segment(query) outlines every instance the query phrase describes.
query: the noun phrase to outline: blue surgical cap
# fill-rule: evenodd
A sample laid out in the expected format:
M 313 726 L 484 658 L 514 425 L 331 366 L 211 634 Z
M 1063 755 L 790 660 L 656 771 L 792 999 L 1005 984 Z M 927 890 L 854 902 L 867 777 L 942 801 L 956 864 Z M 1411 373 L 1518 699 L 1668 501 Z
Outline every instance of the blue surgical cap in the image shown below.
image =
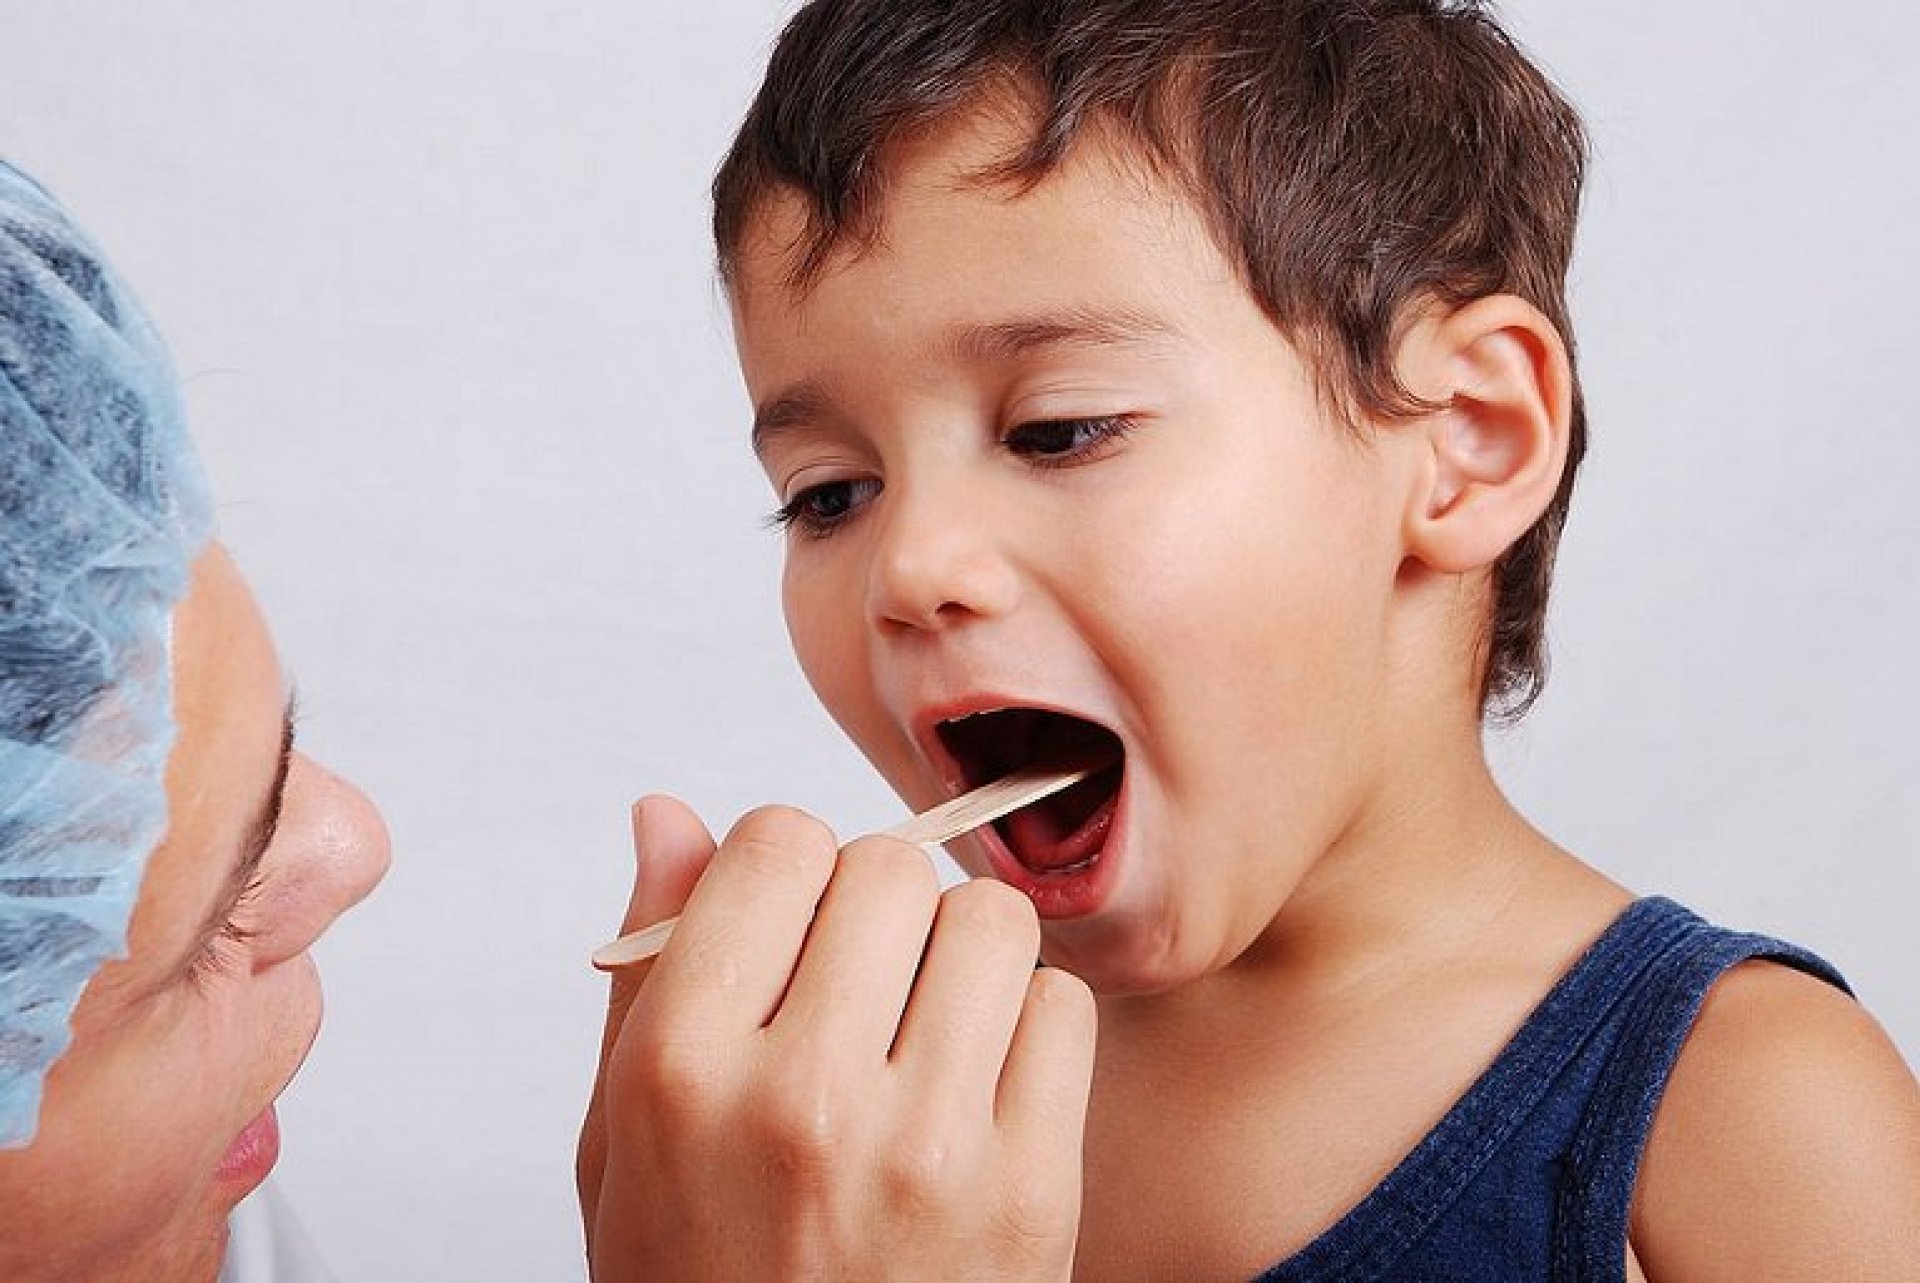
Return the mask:
M 0 160 L 0 1148 L 24 1147 L 35 1135 L 44 1076 L 70 1042 L 70 1019 L 82 991 L 105 960 L 125 955 L 128 923 L 148 856 L 166 829 L 165 766 L 174 736 L 170 643 L 171 613 L 188 588 L 190 567 L 212 527 L 208 492 L 187 436 L 175 376 L 157 333 L 86 237 L 37 183 Z

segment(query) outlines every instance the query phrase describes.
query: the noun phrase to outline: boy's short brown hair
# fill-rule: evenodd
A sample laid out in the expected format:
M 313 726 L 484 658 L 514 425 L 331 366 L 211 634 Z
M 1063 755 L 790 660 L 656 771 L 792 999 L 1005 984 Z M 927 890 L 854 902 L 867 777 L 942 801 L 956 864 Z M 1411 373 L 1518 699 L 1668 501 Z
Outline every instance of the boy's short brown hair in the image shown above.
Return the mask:
M 805 200 L 810 220 L 793 283 L 802 290 L 841 245 L 868 243 L 883 216 L 889 149 L 999 90 L 1030 104 L 1035 125 L 1027 148 L 982 180 L 1038 183 L 1092 123 L 1111 128 L 1186 189 L 1250 291 L 1281 331 L 1314 359 L 1325 393 L 1350 416 L 1403 417 L 1427 408 L 1401 385 L 1394 368 L 1395 340 L 1417 306 L 1512 293 L 1532 302 L 1573 346 L 1564 294 L 1587 152 L 1579 116 L 1474 0 L 814 0 L 795 15 L 777 44 L 762 86 L 714 182 L 714 229 L 723 278 L 731 283 L 743 235 L 767 198 L 789 192 Z M 1544 618 L 1553 564 L 1585 438 L 1585 412 L 1576 376 L 1568 462 L 1550 508 L 1495 566 L 1493 609 L 1483 644 L 1482 707 L 1515 719 L 1537 698 L 1545 677 Z

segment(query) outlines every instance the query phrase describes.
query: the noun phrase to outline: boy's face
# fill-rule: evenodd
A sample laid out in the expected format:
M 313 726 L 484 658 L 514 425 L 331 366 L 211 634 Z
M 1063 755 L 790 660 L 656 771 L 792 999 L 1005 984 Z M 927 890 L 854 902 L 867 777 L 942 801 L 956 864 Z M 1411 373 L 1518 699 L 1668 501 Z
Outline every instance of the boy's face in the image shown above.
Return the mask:
M 742 245 L 734 301 L 739 354 L 756 415 L 756 446 L 790 524 L 784 583 L 785 616 L 802 666 L 828 709 L 908 803 L 919 810 L 1034 757 L 1062 756 L 1111 731 L 1125 764 L 1068 800 L 954 844 L 962 865 L 1025 890 L 1045 917 L 1046 956 L 1106 993 L 1160 990 L 1213 971 L 1248 950 L 1313 868 L 1366 824 L 1384 775 L 1399 639 L 1393 604 L 1408 476 L 1322 408 L 1304 362 L 1268 321 L 1178 191 L 1093 144 L 1022 196 L 969 177 L 1019 139 L 1009 114 L 978 113 L 895 160 L 881 238 L 865 252 L 840 251 L 807 292 L 785 286 L 802 207 L 789 197 L 771 203 Z M 980 716 L 942 730 L 954 718 L 1019 708 L 1068 716 Z

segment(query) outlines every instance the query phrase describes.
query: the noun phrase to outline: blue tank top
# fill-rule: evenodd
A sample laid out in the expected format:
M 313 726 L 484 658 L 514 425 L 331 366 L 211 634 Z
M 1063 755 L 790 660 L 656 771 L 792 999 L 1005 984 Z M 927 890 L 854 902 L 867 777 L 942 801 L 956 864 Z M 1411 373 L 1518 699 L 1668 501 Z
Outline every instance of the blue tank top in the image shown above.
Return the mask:
M 1667 1078 L 1710 986 L 1729 968 L 1750 958 L 1775 960 L 1847 989 L 1840 975 L 1811 953 L 1777 940 L 1719 929 L 1669 900 L 1648 897 L 1631 905 L 1547 995 L 1481 1078 L 1385 1180 L 1329 1230 L 1255 1283 L 1454 1283 L 1536 1280 L 1553 1283 L 1620 1283 L 1624 1276 L 1628 1211 L 1641 1153 Z

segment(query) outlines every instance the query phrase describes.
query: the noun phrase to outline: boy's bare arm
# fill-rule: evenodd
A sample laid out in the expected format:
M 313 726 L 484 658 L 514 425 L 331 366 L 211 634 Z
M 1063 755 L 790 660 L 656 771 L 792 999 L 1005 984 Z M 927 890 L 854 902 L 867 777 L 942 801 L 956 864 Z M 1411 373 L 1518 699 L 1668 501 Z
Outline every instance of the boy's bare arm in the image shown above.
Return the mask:
M 1651 1283 L 1711 1283 L 1753 1280 L 1920 1281 L 1920 1086 L 1881 1028 L 1860 1005 L 1818 980 L 1774 964 L 1750 963 L 1732 972 L 1712 991 L 1674 1072 L 1648 1143 L 1631 1215 L 1631 1244 Z

